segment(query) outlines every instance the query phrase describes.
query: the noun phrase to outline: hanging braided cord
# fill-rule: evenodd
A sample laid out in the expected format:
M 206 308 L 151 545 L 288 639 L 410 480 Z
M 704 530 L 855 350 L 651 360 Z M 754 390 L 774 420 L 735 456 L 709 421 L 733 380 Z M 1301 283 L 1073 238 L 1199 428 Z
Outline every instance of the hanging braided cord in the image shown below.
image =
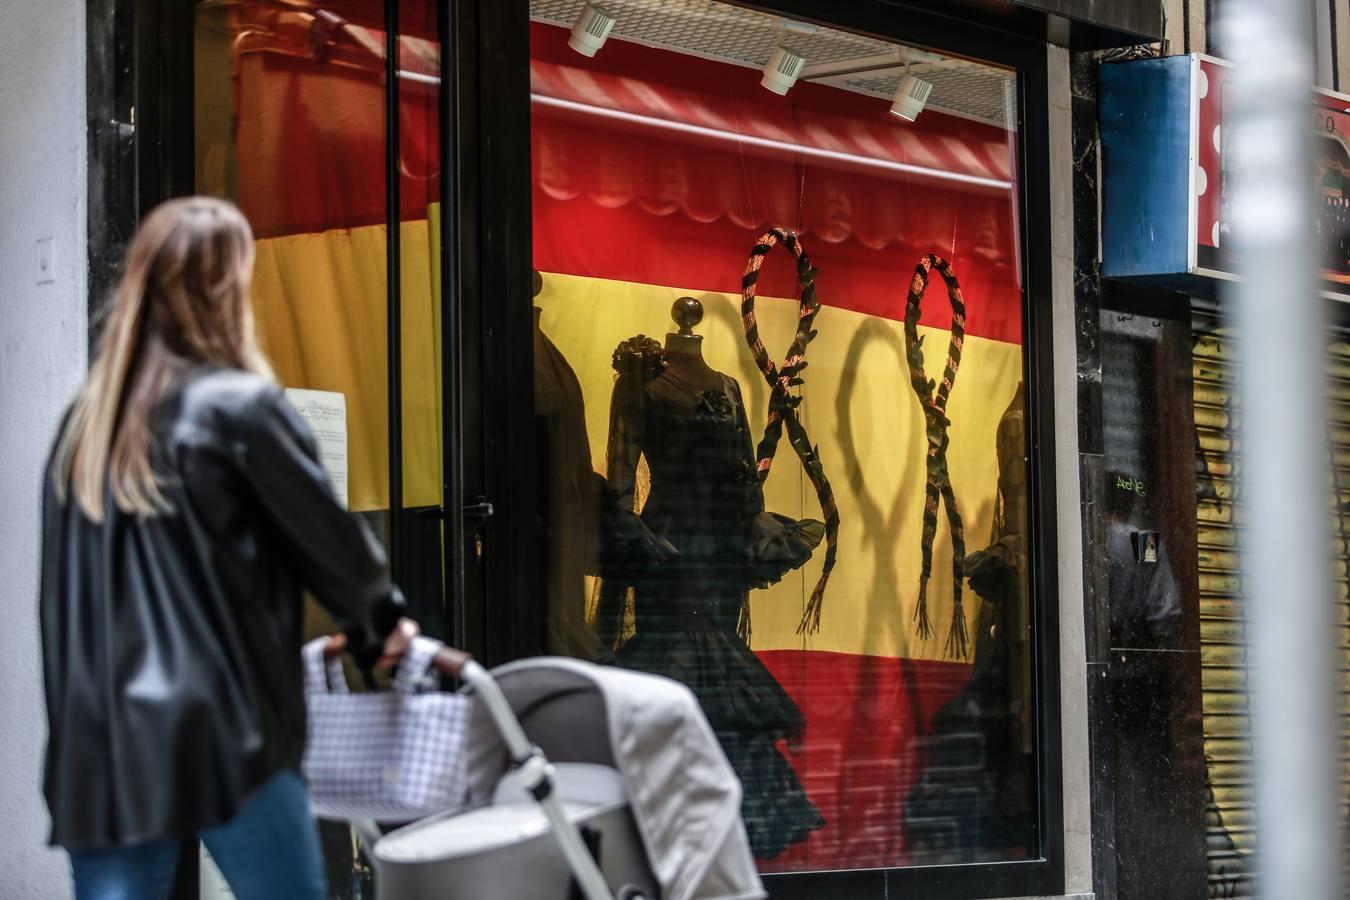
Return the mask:
M 764 434 L 756 449 L 757 471 L 761 483 L 766 480 L 784 430 L 816 492 L 824 516 L 827 547 L 822 570 L 797 629 L 798 634 L 819 631 L 824 592 L 837 558 L 839 515 L 833 492 L 820 461 L 817 447 L 813 445 L 797 413 L 802 397 L 791 394 L 791 388 L 802 385 L 801 371 L 806 367 L 805 354 L 807 346 L 817 333 L 811 326 L 820 308 L 815 289 L 817 270 L 813 268 L 795 233 L 774 227 L 761 236 L 751 251 L 742 281 L 742 317 L 747 344 L 757 365 L 770 387 L 769 412 Z M 764 258 L 781 241 L 795 259 L 800 298 L 797 331 L 781 369 L 770 358 L 758 331 L 755 309 L 756 287 Z
M 964 529 L 951 483 L 947 456 L 950 420 L 946 417 L 946 408 L 959 368 L 965 332 L 966 309 L 959 284 L 947 261 L 929 253 L 918 262 L 908 293 L 904 323 L 905 344 L 911 384 L 920 402 L 926 420 L 927 470 L 922 540 L 922 563 L 918 601 L 914 615 L 917 636 L 927 641 L 933 634 L 927 606 L 927 586 L 931 571 L 939 505 L 946 507 L 953 545 L 953 616 L 944 651 L 948 657 L 964 658 L 968 655 L 969 637 L 962 604 L 965 548 Z M 927 288 L 930 269 L 935 269 L 946 284 L 952 312 L 950 341 L 941 383 L 937 384 L 926 376 L 921 338 L 917 332 L 922 300 Z

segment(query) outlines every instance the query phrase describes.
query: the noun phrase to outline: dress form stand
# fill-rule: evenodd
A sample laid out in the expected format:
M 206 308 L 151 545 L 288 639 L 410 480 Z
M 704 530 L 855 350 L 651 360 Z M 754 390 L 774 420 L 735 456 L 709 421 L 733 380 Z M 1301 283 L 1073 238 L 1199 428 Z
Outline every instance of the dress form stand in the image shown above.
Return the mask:
M 666 334 L 665 348 L 671 373 L 690 386 L 703 390 L 721 389 L 722 376 L 710 367 L 704 359 L 702 351 L 703 336 L 693 333 L 693 327 L 701 322 L 704 312 L 702 303 L 693 297 L 680 297 L 672 306 L 671 317 L 679 330 Z

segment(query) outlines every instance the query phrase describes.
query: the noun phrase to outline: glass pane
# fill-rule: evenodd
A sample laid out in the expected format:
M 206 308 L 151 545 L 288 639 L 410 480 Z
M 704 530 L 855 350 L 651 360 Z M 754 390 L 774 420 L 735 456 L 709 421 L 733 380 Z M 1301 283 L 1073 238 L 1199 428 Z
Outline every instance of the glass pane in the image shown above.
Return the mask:
M 554 650 L 678 678 L 693 688 L 744 784 L 744 819 L 764 872 L 1018 860 L 1037 856 L 1029 613 L 1023 324 L 1016 185 L 1016 73 L 987 64 L 714 3 L 606 2 L 616 24 L 593 57 L 568 47 L 578 3 L 532 0 L 533 211 L 538 320 L 534 343 L 544 556 Z
M 345 487 L 350 509 L 373 514 L 388 511 L 387 301 L 386 274 L 385 107 L 383 81 L 384 7 L 381 0 L 348 0 L 332 20 L 289 7 L 198 0 L 195 61 L 197 190 L 236 201 L 252 225 L 257 239 L 252 303 L 260 340 L 283 386 L 323 392 L 344 406 L 348 474 Z

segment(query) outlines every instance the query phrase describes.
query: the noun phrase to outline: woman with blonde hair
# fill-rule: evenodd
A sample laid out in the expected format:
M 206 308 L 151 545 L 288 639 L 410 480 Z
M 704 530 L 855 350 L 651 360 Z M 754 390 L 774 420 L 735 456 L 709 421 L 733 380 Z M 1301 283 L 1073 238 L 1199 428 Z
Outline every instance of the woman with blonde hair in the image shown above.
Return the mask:
M 199 836 L 239 898 L 322 899 L 326 893 L 315 825 L 299 775 L 306 729 L 299 662 L 303 590 L 310 590 L 333 616 L 362 667 L 401 653 L 416 630 L 389 575 L 383 551 L 366 527 L 340 507 L 319 463 L 314 440 L 278 388 L 254 339 L 249 296 L 254 240 L 244 217 L 228 202 L 199 197 L 171 201 L 150 212 L 134 238 L 91 369 L 59 432 L 45 476 L 40 611 L 49 733 L 44 780 L 54 843 L 69 850 L 77 900 L 168 897 L 183 837 Z

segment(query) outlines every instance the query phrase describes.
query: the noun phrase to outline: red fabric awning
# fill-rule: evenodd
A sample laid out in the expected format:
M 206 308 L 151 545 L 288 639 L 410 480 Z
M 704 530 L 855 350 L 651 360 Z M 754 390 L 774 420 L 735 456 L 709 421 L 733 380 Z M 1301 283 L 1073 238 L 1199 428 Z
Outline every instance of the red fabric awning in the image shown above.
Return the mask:
M 909 125 L 890 116 L 886 100 L 803 82 L 782 98 L 759 87 L 759 71 L 613 40 L 591 61 L 566 48 L 566 29 L 537 24 L 531 30 L 535 265 L 543 270 L 715 290 L 737 290 L 737 262 L 766 223 L 797 229 L 808 239 L 813 258 L 831 273 L 831 303 L 893 318 L 914 260 L 927 251 L 950 257 L 966 286 L 973 333 L 1020 343 L 1020 287 L 1012 135 L 999 127 L 929 111 Z M 384 222 L 384 90 L 380 78 L 381 32 L 355 27 L 346 65 L 308 57 L 300 42 L 289 52 L 236 50 L 236 151 L 239 201 L 261 237 L 314 232 Z M 435 43 L 406 38 L 402 62 L 420 78 L 406 80 L 400 93 L 403 218 L 420 220 L 439 195 L 439 141 Z M 791 296 L 786 269 L 768 275 L 763 291 Z M 351 62 L 360 51 L 372 59 L 368 70 Z
M 1021 299 L 1015 191 L 962 179 L 1007 177 L 1014 158 L 1008 131 L 940 113 L 926 113 L 912 126 L 899 123 L 884 100 L 801 82 L 783 99 L 759 86 L 759 71 L 611 40 L 593 61 L 568 50 L 565 29 L 536 25 L 533 32 L 534 261 L 540 270 L 693 289 L 737 292 L 745 255 L 767 223 L 799 230 L 822 273 L 822 302 L 888 318 L 902 317 L 905 292 L 917 258 L 930 251 L 950 258 L 966 290 L 970 334 L 1021 343 Z M 914 171 L 823 155 L 818 150 L 853 154 L 869 145 L 885 151 L 882 164 L 938 163 L 941 172 Z M 760 287 L 765 296 L 796 296 L 791 266 L 770 264 Z M 924 307 L 924 324 L 944 327 L 950 319 L 945 303 L 936 298 Z M 736 141 L 741 133 L 805 151 Z
M 725 142 L 760 155 L 796 156 L 861 171 L 890 171 L 915 177 L 1007 190 L 1012 176 L 1010 134 L 1002 129 L 931 112 L 917 124 L 905 123 L 889 114 L 889 104 L 881 100 L 808 83 L 797 84 L 789 98 L 778 98 L 758 86 L 758 70 L 689 60 L 671 52 L 641 48 L 643 74 L 657 73 L 661 81 L 622 73 L 624 60 L 613 62 L 607 57 L 631 55 L 633 45 L 606 46 L 606 62 L 614 65 L 615 72 L 596 71 L 594 63 L 563 49 L 563 59 L 552 58 L 565 31 L 535 26 L 530 85 L 537 105 L 580 115 L 579 123 L 589 116 L 651 131 L 672 133 L 713 146 Z M 694 67 L 718 68 L 728 77 L 718 91 L 710 94 L 696 83 L 678 85 L 668 72 L 686 73 Z

